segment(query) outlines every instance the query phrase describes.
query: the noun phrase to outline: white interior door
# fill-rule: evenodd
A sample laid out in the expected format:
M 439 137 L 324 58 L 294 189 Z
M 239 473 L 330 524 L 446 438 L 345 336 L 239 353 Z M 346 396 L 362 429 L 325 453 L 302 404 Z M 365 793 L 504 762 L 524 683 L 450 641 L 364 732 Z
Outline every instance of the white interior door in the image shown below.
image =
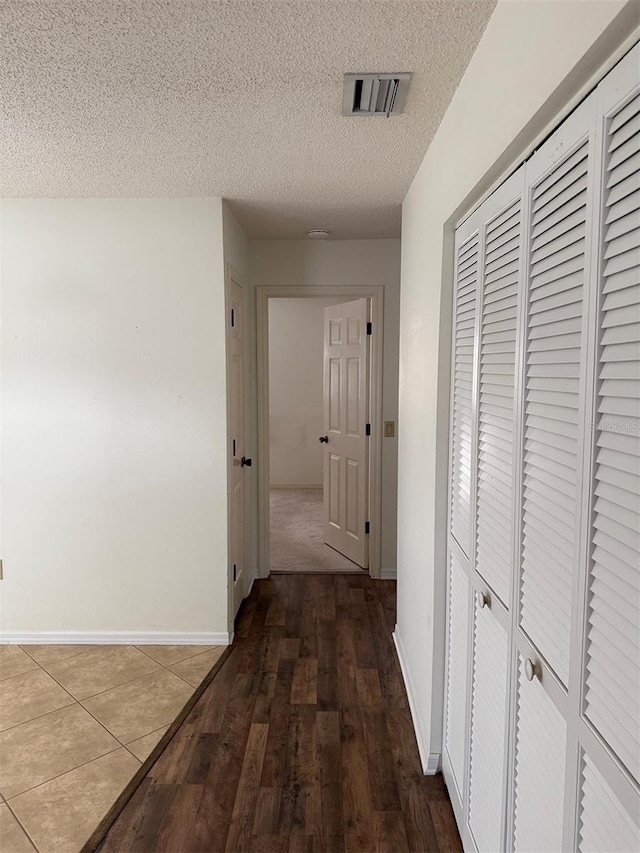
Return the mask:
M 324 344 L 324 435 L 319 438 L 324 445 L 324 532 L 325 542 L 362 567 L 368 568 L 368 442 L 367 438 L 368 378 L 367 299 L 358 300 L 325 308 Z
M 229 512 L 229 573 L 230 577 L 232 614 L 234 619 L 245 594 L 245 469 L 251 466 L 251 460 L 245 457 L 244 398 L 245 391 L 244 372 L 244 307 L 242 286 L 232 279 L 228 281 L 227 298 L 229 414 L 230 491 Z

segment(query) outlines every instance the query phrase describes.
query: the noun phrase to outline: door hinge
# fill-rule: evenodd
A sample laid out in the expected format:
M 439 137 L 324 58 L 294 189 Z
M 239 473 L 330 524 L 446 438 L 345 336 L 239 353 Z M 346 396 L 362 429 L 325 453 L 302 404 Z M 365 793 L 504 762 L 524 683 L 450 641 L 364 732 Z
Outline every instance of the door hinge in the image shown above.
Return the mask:
M 367 335 L 372 335 L 372 322 L 367 322 L 366 331 L 367 331 Z
M 371 436 L 371 424 L 367 422 L 365 430 L 365 435 L 367 436 Z
M 237 579 L 237 564 L 233 564 L 233 581 L 235 582 Z
M 235 326 L 235 309 L 233 308 L 231 308 L 231 327 L 234 328 Z
M 365 523 L 365 535 L 368 535 L 370 532 L 370 522 L 368 521 L 366 522 Z
M 234 458 L 236 455 L 236 441 L 237 440 L 233 439 L 232 444 L 232 449 L 233 453 L 232 454 Z

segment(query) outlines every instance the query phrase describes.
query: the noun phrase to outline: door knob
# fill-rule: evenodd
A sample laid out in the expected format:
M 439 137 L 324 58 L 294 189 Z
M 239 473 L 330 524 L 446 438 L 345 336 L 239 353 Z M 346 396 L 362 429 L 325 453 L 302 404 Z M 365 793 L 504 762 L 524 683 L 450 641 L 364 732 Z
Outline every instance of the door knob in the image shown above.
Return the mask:
M 321 443 L 328 443 L 328 436 L 325 436 L 327 435 L 319 437 L 320 444 Z
M 241 467 L 251 467 L 252 465 L 252 460 L 251 458 L 247 458 L 243 456 L 241 459 Z

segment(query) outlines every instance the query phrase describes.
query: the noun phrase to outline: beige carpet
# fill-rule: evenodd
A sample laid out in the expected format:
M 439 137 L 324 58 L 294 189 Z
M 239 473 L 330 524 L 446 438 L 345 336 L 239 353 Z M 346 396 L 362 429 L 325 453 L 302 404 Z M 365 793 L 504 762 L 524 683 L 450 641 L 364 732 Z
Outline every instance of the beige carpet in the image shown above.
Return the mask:
M 323 489 L 283 489 L 271 488 L 270 505 L 271 516 L 270 525 L 270 566 L 272 572 L 302 572 L 317 573 L 324 572 L 347 573 L 365 573 L 366 571 L 326 544 L 323 538 Z

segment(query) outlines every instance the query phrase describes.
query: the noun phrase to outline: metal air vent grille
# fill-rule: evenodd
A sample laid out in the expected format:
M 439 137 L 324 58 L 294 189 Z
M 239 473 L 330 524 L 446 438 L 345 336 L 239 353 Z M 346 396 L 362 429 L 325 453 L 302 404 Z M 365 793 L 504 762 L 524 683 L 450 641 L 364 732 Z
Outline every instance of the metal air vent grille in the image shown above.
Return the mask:
M 402 112 L 403 106 L 411 75 L 409 72 L 397 73 L 345 74 L 344 79 L 343 115 L 352 116 L 387 116 L 396 115 Z

